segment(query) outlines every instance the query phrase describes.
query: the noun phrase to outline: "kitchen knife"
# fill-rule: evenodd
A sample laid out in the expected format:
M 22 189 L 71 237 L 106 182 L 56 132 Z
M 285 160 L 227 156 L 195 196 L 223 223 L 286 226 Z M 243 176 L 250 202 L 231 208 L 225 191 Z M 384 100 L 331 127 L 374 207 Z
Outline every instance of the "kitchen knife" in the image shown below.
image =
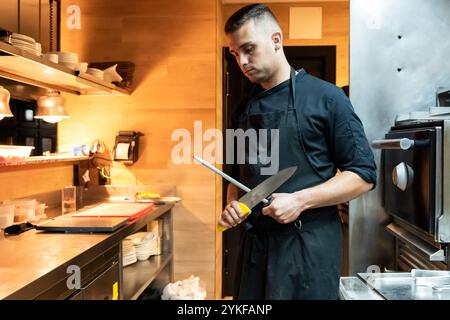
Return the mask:
M 194 159 L 209 169 L 213 171 L 221 176 L 228 181 L 233 184 L 237 187 L 246 192 L 250 192 L 252 190 L 238 181 L 234 179 L 220 170 L 216 168 L 201 158 L 194 155 Z M 270 202 L 266 199 L 261 200 L 266 204 Z
M 247 193 L 238 200 L 240 210 L 243 212 L 244 217 L 250 214 L 252 209 L 257 205 L 264 199 L 271 194 L 277 189 L 292 176 L 297 169 L 297 166 L 293 166 L 282 170 L 263 181 L 249 192 Z M 223 232 L 228 229 L 228 228 L 218 224 L 218 229 Z M 268 203 L 264 205 L 268 205 Z

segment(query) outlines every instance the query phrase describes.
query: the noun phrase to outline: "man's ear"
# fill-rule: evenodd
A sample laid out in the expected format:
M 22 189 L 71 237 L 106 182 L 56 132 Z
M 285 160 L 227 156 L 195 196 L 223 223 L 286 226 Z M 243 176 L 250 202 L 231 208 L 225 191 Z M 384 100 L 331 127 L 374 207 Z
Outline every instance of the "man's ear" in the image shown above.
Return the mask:
M 282 33 L 280 32 L 276 32 L 272 34 L 272 41 L 274 45 L 275 51 L 277 51 L 282 48 Z

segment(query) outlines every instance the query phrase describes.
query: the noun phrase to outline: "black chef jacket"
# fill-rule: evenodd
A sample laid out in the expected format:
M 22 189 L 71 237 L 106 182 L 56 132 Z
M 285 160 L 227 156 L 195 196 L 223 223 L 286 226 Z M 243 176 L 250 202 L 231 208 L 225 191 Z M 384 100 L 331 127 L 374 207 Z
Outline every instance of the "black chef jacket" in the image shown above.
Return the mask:
M 366 137 L 363 126 L 350 101 L 343 90 L 328 82 L 324 81 L 309 74 L 303 68 L 296 78 L 296 104 L 299 115 L 298 119 L 306 154 L 311 165 L 324 180 L 328 180 L 336 174 L 337 170 L 354 172 L 367 182 L 376 185 L 376 166 L 373 155 Z M 275 108 L 283 107 L 290 99 L 289 79 L 266 91 L 258 84 L 252 93 L 241 102 L 232 116 L 233 129 L 238 129 L 237 122 L 245 110 L 247 104 L 255 95 L 264 96 L 258 110 L 249 109 L 249 114 L 265 113 L 279 111 Z M 239 179 L 236 165 L 233 171 L 235 177 Z

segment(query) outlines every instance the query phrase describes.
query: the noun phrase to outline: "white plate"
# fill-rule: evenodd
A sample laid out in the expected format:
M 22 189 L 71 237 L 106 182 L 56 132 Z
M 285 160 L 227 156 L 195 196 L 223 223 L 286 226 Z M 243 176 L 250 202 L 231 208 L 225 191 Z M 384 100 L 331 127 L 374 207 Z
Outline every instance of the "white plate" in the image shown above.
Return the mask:
M 14 39 L 18 39 L 29 42 L 36 42 L 34 38 L 21 34 L 17 33 L 12 33 L 12 38 Z
M 11 43 L 13 46 L 18 45 L 26 46 L 32 48 L 37 49 L 36 44 L 37 43 L 30 43 L 25 41 L 17 40 L 13 40 L 15 39 L 11 40 Z
M 151 240 L 151 239 L 155 237 L 155 235 L 151 232 L 139 232 L 126 237 L 127 240 L 132 240 L 134 245 L 139 245 Z M 146 238 L 148 239 L 145 239 Z
M 14 47 L 19 48 L 25 50 L 39 51 L 35 49 L 37 48 L 36 47 L 27 45 L 19 44 L 12 44 Z

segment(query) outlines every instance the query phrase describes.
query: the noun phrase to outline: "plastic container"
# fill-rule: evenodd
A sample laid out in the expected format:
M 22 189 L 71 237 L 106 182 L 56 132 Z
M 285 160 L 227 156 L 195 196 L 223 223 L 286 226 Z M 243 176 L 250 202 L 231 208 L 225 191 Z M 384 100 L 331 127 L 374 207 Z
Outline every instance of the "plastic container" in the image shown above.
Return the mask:
M 46 213 L 45 215 L 45 210 L 47 207 L 45 203 L 38 203 L 36 204 L 35 215 L 35 221 L 37 221 L 42 220 L 47 218 Z
M 26 209 L 16 208 L 14 214 L 14 222 L 20 223 L 29 221 L 34 220 L 34 215 L 32 211 L 32 209 Z
M 6 228 L 14 223 L 14 212 L 15 206 L 12 204 L 0 204 L 0 229 Z
M 35 214 L 37 217 L 40 216 L 45 215 L 45 211 L 46 205 L 45 203 L 37 203 L 36 206 Z
M 8 200 L 3 202 L 6 204 L 13 204 L 15 208 L 14 213 L 14 222 L 18 222 L 33 221 L 35 218 L 36 204 L 36 200 L 34 199 L 20 199 L 16 200 Z
M 22 146 L 4 145 L 0 145 L 0 164 L 5 163 L 13 163 L 22 161 L 29 157 L 34 147 L 30 146 Z

